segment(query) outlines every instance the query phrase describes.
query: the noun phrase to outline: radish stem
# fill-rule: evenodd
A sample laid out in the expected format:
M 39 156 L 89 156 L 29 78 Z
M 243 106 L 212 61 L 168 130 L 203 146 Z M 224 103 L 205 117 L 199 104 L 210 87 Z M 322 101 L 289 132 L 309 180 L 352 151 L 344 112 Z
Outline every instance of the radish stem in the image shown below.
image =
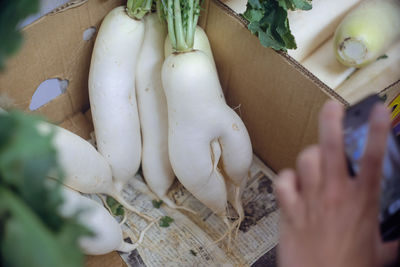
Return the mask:
M 152 0 L 128 0 L 127 3 L 127 7 L 126 9 L 127 13 L 131 18 L 139 20 L 143 18 L 147 13 L 151 11 Z
M 183 1 L 179 0 L 168 0 L 166 8 L 164 5 L 164 13 L 168 26 L 168 31 L 172 46 L 173 50 L 179 52 L 188 52 L 193 50 L 194 40 L 195 31 L 199 16 L 200 10 L 199 0 L 187 0 Z

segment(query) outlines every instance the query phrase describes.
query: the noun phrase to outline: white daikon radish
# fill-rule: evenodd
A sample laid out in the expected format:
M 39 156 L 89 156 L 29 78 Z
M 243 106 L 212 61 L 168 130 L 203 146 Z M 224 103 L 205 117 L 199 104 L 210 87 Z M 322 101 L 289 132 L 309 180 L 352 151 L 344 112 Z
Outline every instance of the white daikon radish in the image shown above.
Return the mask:
M 195 33 L 194 36 L 194 40 L 193 49 L 196 50 L 200 50 L 206 53 L 213 62 L 215 66 L 215 64 L 210 44 L 207 36 L 205 32 L 200 26 L 196 25 Z M 174 52 L 169 36 L 168 34 L 165 40 L 164 50 L 165 54 L 165 58 L 166 58 Z
M 215 61 L 212 52 L 210 44 L 207 36 L 205 32 L 200 26 L 196 25 L 196 27 L 194 37 L 193 49 L 202 51 L 207 54 L 212 61 L 213 65 L 216 69 Z M 169 37 L 169 35 L 167 35 L 164 46 L 165 58 L 166 58 L 174 52 L 173 47 L 172 49 L 171 41 Z M 225 99 L 223 94 L 222 87 L 220 92 L 221 98 Z
M 141 159 L 141 138 L 139 118 L 137 106 L 135 86 L 135 73 L 140 49 L 143 41 L 144 31 L 144 24 L 142 20 L 132 18 L 127 14 L 126 7 L 121 6 L 112 10 L 103 20 L 94 46 L 90 68 L 89 79 L 89 94 L 92 114 L 98 150 L 105 158 L 111 167 L 117 190 L 121 191 L 123 187 L 130 179 L 134 179 L 134 175 L 138 171 Z
M 369 0 L 362 3 L 348 14 L 346 16 L 338 27 L 335 33 L 335 52 L 337 57 L 340 62 L 347 66 L 360 67 L 364 66 L 374 61 L 386 51 L 394 42 L 400 38 L 400 2 L 397 0 Z
M 308 57 L 304 60 L 302 65 L 306 68 L 328 86 L 333 89 L 337 87 L 342 83 L 355 71 L 355 67 L 347 67 L 342 64 L 337 60 L 334 51 L 333 36 L 321 46 Z
M 371 64 L 355 72 L 352 76 L 336 89 L 336 92 L 349 102 L 353 103 L 357 102 L 367 95 L 379 92 L 388 86 L 400 80 L 400 41 L 392 46 L 382 58 Z
M 139 55 L 136 73 L 136 86 L 140 121 L 143 141 L 142 162 L 142 167 L 143 175 L 149 188 L 162 200 L 171 207 L 176 208 L 175 203 L 167 197 L 167 193 L 175 178 L 169 159 L 168 152 L 168 115 L 166 99 L 161 80 L 161 70 L 164 59 L 164 42 L 166 35 L 166 28 L 156 13 L 144 16 L 145 30 L 144 41 Z
M 291 31 L 297 43 L 297 49 L 293 50 L 288 50 L 288 54 L 298 61 L 301 62 L 332 35 L 342 19 L 349 10 L 362 1 L 363 0 L 312 0 L 312 9 L 307 11 L 292 11 L 288 13 L 288 18 Z
M 190 8 L 180 11 L 175 0 L 175 8 L 172 10 L 172 0 L 167 3 L 168 10 L 165 12 L 169 25 L 176 25 L 168 28 L 172 46 L 176 53 L 171 54 L 165 61 L 162 70 L 162 80 L 167 99 L 169 123 L 169 154 L 172 166 L 177 177 L 184 186 L 200 201 L 223 219 L 230 231 L 232 228 L 227 215 L 228 188 L 227 181 L 239 192 L 244 180 L 248 179 L 248 173 L 252 158 L 252 151 L 250 139 L 245 126 L 239 116 L 228 106 L 220 95 L 221 87 L 213 62 L 207 54 L 199 50 L 193 50 L 194 34 L 199 9 L 198 2 L 191 0 L 188 5 Z M 240 194 L 232 201 L 241 204 Z
M 64 186 L 61 191 L 64 199 L 60 211 L 63 216 L 72 216 L 78 213 L 78 221 L 89 230 L 93 233 L 93 236 L 84 236 L 79 239 L 79 245 L 85 254 L 90 255 L 102 255 L 116 250 L 122 252 L 129 252 L 136 249 L 139 246 L 143 239 L 145 231 L 152 225 L 150 223 L 143 232 L 142 232 L 137 243 L 131 244 L 124 241 L 121 227 L 105 208 L 95 201 L 79 194 L 79 193 L 65 187 Z
M 112 196 L 126 208 L 152 222 L 153 218 L 141 213 L 138 209 L 130 204 L 125 200 L 117 189 L 113 180 L 111 170 L 109 165 L 102 155 L 98 153 L 92 145 L 84 139 L 65 129 L 48 123 L 43 122 L 38 125 L 39 131 L 44 134 L 54 132 L 53 143 L 57 151 L 57 159 L 64 173 L 65 178 L 61 181 L 66 185 L 77 191 L 90 194 L 99 193 L 103 193 Z M 49 176 L 56 179 L 60 178 L 57 173 L 51 173 Z
M 142 213 L 135 207 L 128 203 L 117 190 L 113 181 L 110 167 L 102 155 L 99 154 L 91 144 L 79 136 L 61 127 L 44 122 L 40 122 L 37 126 L 39 131 L 43 134 L 53 133 L 53 144 L 57 152 L 57 161 L 63 171 L 64 178 L 62 181 L 65 185 L 75 190 L 83 193 L 92 194 L 102 193 L 111 196 L 127 209 L 150 221 L 154 221 L 154 219 L 147 215 Z M 59 173 L 49 173 L 49 177 L 58 180 L 61 178 Z M 6 113 L 6 111 L 0 107 L 0 113 Z

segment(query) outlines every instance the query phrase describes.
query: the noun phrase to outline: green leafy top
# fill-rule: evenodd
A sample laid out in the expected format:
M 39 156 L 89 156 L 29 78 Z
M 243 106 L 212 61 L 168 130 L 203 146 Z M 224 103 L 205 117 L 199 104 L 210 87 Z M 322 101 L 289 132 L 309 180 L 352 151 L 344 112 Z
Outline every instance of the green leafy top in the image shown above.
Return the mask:
M 174 51 L 179 52 L 185 52 L 193 50 L 195 31 L 198 20 L 200 13 L 200 0 L 157 0 L 157 7 L 160 7 L 158 11 L 163 15 L 159 15 L 166 20 L 168 28 L 168 32 L 172 47 Z
M 39 4 L 39 0 L 0 0 L 0 43 L 0 70 L 4 68 L 5 62 L 8 57 L 16 52 L 22 43 L 22 36 L 17 27 L 18 23 L 25 17 L 38 11 Z
M 128 0 L 127 3 L 127 10 L 126 8 L 128 15 L 132 18 L 139 19 L 139 20 L 143 18 L 145 15 L 151 11 L 153 1 L 151 0 Z
M 249 22 L 248 27 L 253 34 L 257 35 L 262 45 L 266 47 L 270 47 L 276 50 L 296 49 L 297 47 L 294 36 L 291 34 L 288 18 L 288 10 L 310 10 L 312 7 L 311 0 L 249 0 L 247 4 L 247 9 L 242 16 Z
M 49 172 L 61 172 L 56 161 L 56 151 L 52 144 L 53 133 L 45 135 L 38 132 L 37 124 L 40 120 L 36 117 L 28 116 L 18 112 L 13 112 L 9 114 L 0 113 L 0 245 L 0 266 L 80 266 L 83 262 L 83 256 L 77 245 L 77 239 L 82 235 L 88 233 L 86 229 L 79 225 L 76 218 L 65 218 L 59 215 L 60 206 L 63 202 L 59 183 L 47 183 L 46 177 Z

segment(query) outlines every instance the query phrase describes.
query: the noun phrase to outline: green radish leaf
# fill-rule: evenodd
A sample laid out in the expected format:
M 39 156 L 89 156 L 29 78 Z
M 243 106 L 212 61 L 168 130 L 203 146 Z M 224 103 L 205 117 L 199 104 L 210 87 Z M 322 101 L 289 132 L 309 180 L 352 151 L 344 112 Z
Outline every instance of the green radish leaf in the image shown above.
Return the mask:
M 386 59 L 389 57 L 385 54 L 380 56 L 377 58 L 377 61 L 382 59 Z
M 262 9 L 262 5 L 260 1 L 261 0 L 249 0 L 248 3 L 253 9 Z
M 291 34 L 288 18 L 288 10 L 309 10 L 312 8 L 311 1 L 305 0 L 249 0 L 247 4 L 247 8 L 243 15 L 243 16 L 248 22 L 248 29 L 259 38 L 262 45 L 266 47 L 270 47 L 276 50 L 281 50 L 285 51 L 288 49 L 296 49 L 297 47 L 294 36 Z
M 170 225 L 174 220 L 174 219 L 168 216 L 164 216 L 160 219 L 159 224 L 159 226 L 162 227 L 169 227 Z
M 158 209 L 160 208 L 163 203 L 163 200 L 158 200 L 160 201 L 154 200 L 152 200 L 153 207 L 154 207 Z
M 306 0 L 278 0 L 280 6 L 286 10 L 310 10 L 312 7 L 310 1 Z
M 112 215 L 117 216 L 124 216 L 125 214 L 125 210 L 123 206 L 117 201 L 113 198 L 107 195 L 106 202 L 111 211 Z

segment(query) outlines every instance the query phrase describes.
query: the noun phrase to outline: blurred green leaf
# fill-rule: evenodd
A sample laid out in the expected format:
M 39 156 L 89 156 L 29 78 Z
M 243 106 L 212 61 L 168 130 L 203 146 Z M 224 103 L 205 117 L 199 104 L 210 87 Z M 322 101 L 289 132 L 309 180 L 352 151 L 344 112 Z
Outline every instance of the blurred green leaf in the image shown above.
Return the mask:
M 32 14 L 38 12 L 39 8 L 39 0 L 0 0 L 0 57 L 0 71 L 4 66 L 5 62 L 8 57 L 16 52 L 20 47 L 22 43 L 22 36 L 20 32 L 17 28 L 18 24 L 23 19 Z
M 88 234 L 88 230 L 79 224 L 76 217 L 64 218 L 59 213 L 60 206 L 63 202 L 60 183 L 49 183 L 46 177 L 51 172 L 58 172 L 62 178 L 62 173 L 57 162 L 57 153 L 52 144 L 53 133 L 42 134 L 38 130 L 38 124 L 42 123 L 38 117 L 29 116 L 20 112 L 0 113 L 0 241 L 0 266 L 83 266 L 83 256 L 78 247 L 77 241 L 80 236 Z
M 158 210 L 160 208 L 163 203 L 163 200 L 152 200 L 153 207 L 157 208 Z

